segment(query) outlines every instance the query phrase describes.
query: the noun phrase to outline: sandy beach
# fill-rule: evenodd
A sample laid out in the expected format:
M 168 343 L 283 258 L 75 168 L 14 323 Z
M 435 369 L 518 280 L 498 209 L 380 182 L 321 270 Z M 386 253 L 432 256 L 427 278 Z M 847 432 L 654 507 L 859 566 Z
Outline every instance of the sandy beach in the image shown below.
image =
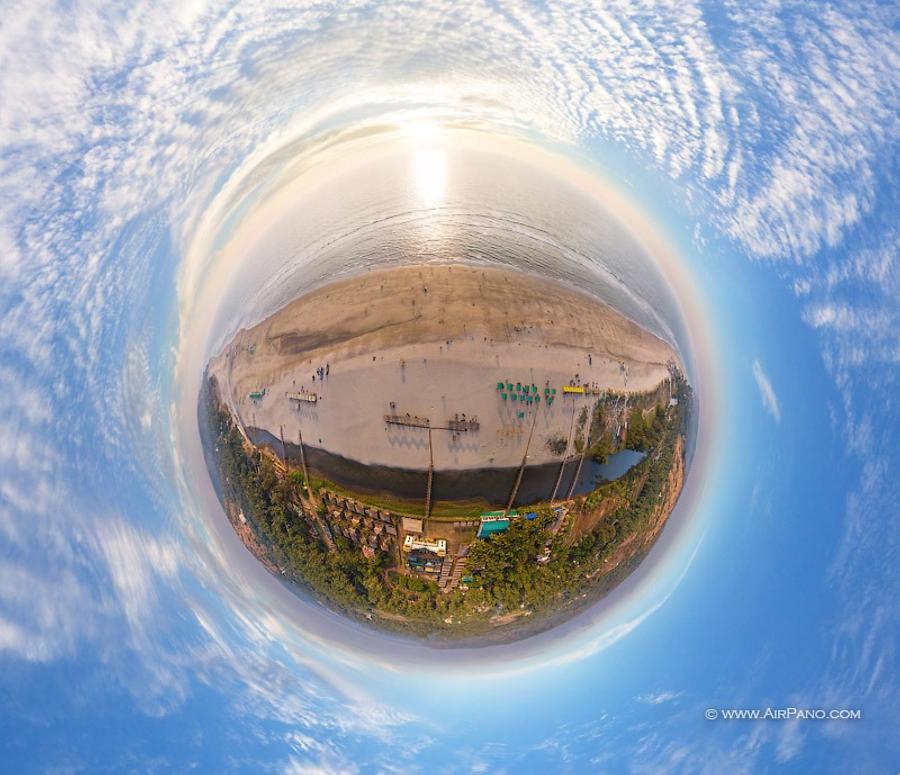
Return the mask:
M 431 431 L 436 470 L 519 465 L 533 425 L 529 465 L 559 460 L 546 445 L 549 438 L 569 435 L 573 413 L 593 403 L 592 395 L 563 395 L 563 386 L 573 383 L 632 393 L 651 390 L 668 378 L 667 362 L 680 361 L 670 346 L 601 302 L 552 281 L 508 270 L 456 264 L 407 267 L 376 271 L 330 284 L 298 299 L 252 329 L 244 330 L 208 365 L 226 401 L 245 427 L 254 426 L 296 443 L 301 428 L 304 443 L 362 462 L 404 468 L 427 469 L 429 458 L 427 429 L 386 424 L 385 414 L 427 418 L 434 429 L 460 416 L 479 419 L 476 432 Z M 497 389 L 498 382 L 536 386 L 542 400 L 529 404 L 511 400 L 511 391 Z M 315 403 L 292 400 L 286 395 L 303 391 L 317 396 Z M 550 404 L 545 389 L 558 391 Z M 250 399 L 251 392 L 264 391 L 262 398 Z

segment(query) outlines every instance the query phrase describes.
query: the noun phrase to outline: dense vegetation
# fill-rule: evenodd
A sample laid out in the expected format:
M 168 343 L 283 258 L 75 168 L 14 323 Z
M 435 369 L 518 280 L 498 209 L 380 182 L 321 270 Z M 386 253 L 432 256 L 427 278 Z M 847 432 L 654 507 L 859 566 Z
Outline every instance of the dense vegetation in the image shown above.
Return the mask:
M 369 588 L 378 585 L 380 566 L 385 558 L 367 559 L 341 536 L 335 537 L 336 552 L 329 553 L 297 508 L 302 477 L 295 471 L 290 477 L 278 478 L 270 461 L 257 451 L 248 454 L 244 447 L 242 438 L 226 411 L 213 407 L 210 417 L 215 443 L 224 499 L 238 507 L 269 551 L 270 559 L 285 570 L 286 575 L 343 608 L 354 609 L 364 602 Z
M 256 450 L 248 452 L 228 413 L 210 399 L 208 418 L 225 502 L 243 513 L 273 561 L 288 578 L 314 593 L 321 600 L 355 616 L 376 619 L 382 626 L 424 634 L 442 631 L 464 636 L 484 632 L 492 618 L 527 613 L 557 613 L 591 586 L 597 594 L 612 583 L 599 570 L 604 560 L 628 537 L 648 529 L 674 463 L 677 438 L 684 432 L 691 388 L 678 381 L 679 405 L 667 409 L 633 410 L 625 446 L 649 452 L 646 458 L 621 478 L 572 503 L 568 521 L 555 536 L 549 528 L 557 519 L 551 508 L 538 508 L 535 520 L 513 519 L 507 532 L 472 542 L 466 566 L 467 585 L 442 594 L 432 580 L 398 571 L 396 555 L 378 551 L 367 559 L 358 547 L 336 533 L 331 552 L 299 509 L 303 478 L 296 470 L 286 477 L 278 477 L 270 460 Z M 571 544 L 568 528 L 570 521 L 594 509 L 615 506 L 591 531 Z M 549 548 L 549 558 L 542 564 L 536 560 Z
M 568 445 L 568 441 L 566 437 L 561 435 L 557 435 L 547 439 L 546 444 L 547 448 L 555 455 L 563 455 L 566 451 Z

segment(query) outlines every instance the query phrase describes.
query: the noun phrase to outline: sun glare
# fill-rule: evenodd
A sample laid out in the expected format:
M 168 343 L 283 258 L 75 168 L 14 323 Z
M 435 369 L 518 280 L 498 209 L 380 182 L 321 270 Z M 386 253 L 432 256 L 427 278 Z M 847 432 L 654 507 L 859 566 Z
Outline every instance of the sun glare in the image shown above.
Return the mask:
M 443 200 L 446 191 L 447 163 L 446 153 L 443 149 L 431 148 L 422 148 L 415 151 L 413 156 L 411 174 L 414 187 L 421 204 L 425 206 L 435 206 Z

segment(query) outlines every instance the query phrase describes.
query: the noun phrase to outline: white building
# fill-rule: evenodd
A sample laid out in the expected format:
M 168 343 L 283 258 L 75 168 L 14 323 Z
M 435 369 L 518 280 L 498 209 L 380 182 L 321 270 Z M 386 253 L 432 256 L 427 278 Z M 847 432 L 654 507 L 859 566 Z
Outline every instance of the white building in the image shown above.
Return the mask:
M 426 550 L 432 552 L 440 557 L 446 556 L 446 540 L 442 539 L 438 539 L 431 541 L 421 538 L 416 538 L 411 535 L 407 535 L 404 540 L 403 547 L 403 552 L 409 552 L 415 550 Z

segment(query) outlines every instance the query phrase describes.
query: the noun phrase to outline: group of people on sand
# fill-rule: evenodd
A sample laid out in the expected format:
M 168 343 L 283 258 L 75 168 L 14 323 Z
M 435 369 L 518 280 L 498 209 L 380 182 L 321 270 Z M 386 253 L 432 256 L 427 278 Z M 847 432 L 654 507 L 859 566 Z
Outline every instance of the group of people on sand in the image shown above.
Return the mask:
M 326 363 L 325 366 L 318 367 L 312 377 L 313 384 L 318 376 L 320 382 L 324 382 L 325 378 L 329 375 L 330 371 L 330 363 Z

